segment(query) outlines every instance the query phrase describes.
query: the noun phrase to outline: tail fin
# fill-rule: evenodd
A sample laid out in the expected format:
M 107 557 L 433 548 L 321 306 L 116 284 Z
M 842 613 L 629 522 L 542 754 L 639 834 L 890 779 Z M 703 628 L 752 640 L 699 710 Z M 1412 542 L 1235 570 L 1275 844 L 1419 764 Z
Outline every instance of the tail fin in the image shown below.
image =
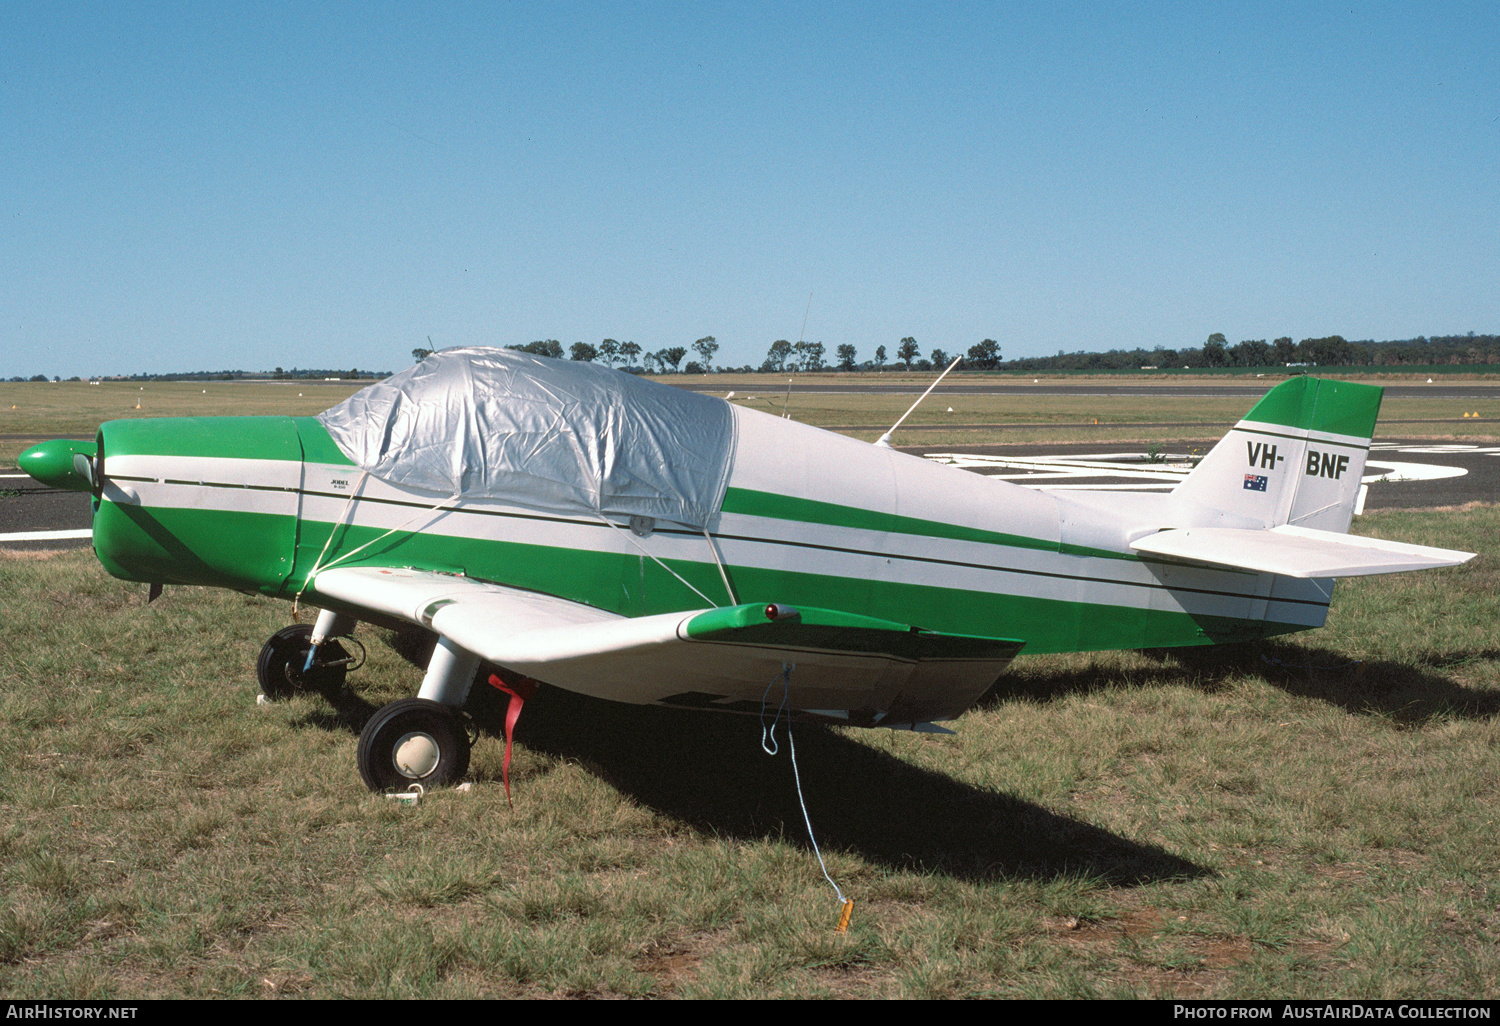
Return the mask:
M 1297 376 L 1275 387 L 1219 442 L 1173 493 L 1174 497 L 1201 506 L 1230 512 L 1270 527 L 1285 525 L 1346 533 L 1360 492 L 1362 475 L 1383 392 L 1381 387 Z

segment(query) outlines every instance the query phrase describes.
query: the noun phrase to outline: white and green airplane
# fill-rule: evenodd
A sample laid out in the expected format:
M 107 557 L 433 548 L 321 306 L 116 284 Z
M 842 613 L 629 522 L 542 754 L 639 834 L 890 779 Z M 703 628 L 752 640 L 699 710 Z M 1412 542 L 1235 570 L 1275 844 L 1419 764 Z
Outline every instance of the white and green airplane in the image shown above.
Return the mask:
M 317 604 L 316 625 L 292 625 L 267 641 L 256 670 L 267 696 L 343 681 L 347 638 L 357 622 L 427 628 L 439 637 L 417 697 L 388 704 L 369 721 L 358 743 L 358 767 L 372 789 L 453 782 L 466 772 L 470 745 L 460 714 L 481 661 L 576 692 L 624 702 L 756 713 L 773 682 L 786 676 L 790 707 L 800 717 L 853 725 L 922 728 L 955 717 L 990 689 L 1016 654 L 1197 645 L 1253 640 L 1323 625 L 1335 578 L 1455 565 L 1473 554 L 1347 535 L 1382 394 L 1378 387 L 1297 376 L 1270 390 L 1171 494 L 1031 490 L 615 371 L 497 349 L 444 350 L 317 417 L 220 417 L 106 421 L 93 442 L 53 440 L 27 450 L 19 464 L 45 484 L 93 491 L 93 549 L 110 574 L 130 581 L 224 587 Z

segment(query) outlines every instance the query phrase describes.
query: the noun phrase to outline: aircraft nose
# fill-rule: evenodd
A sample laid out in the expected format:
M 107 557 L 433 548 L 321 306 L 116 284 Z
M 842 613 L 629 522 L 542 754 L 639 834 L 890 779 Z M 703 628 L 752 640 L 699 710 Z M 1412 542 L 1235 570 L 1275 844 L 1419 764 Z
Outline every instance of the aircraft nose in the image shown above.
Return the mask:
M 54 439 L 37 444 L 21 453 L 17 461 L 19 468 L 41 483 L 52 487 L 78 491 L 92 491 L 94 484 L 93 460 L 97 452 L 96 441 Z

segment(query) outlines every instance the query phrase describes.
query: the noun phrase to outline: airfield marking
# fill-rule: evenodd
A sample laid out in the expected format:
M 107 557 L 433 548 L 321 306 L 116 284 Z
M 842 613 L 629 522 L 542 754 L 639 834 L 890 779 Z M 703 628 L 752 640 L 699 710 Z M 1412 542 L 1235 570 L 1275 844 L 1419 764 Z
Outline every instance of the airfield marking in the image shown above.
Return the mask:
M 80 529 L 78 530 L 61 530 L 20 532 L 4 534 L 0 534 L 0 542 L 13 541 L 30 541 L 92 538 L 92 529 Z
M 1363 483 L 1437 480 L 1464 476 L 1469 472 L 1466 468 L 1429 464 L 1402 462 L 1366 460 L 1366 469 L 1374 467 L 1387 468 L 1384 473 L 1366 473 L 1362 479 Z
M 1158 454 L 1154 461 L 1145 452 L 1111 452 L 1073 456 L 1006 456 L 951 452 L 922 454 L 929 460 L 1009 482 L 1038 491 L 1108 491 L 1163 492 L 1172 490 L 1196 466 L 1197 458 L 1178 454 Z M 1469 469 L 1457 466 L 1368 459 L 1362 485 L 1439 480 L 1467 476 Z M 1500 447 L 1479 447 L 1471 445 L 1403 445 L 1399 443 L 1375 443 L 1371 448 L 1389 452 L 1411 453 L 1500 455 Z M 1363 513 L 1363 501 L 1355 512 Z

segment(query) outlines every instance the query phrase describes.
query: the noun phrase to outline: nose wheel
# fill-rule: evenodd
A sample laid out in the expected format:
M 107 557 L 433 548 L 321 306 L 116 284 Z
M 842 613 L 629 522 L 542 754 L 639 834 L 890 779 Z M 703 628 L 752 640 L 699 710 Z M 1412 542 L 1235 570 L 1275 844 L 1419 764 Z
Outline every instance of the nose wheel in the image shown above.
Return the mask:
M 409 698 L 390 703 L 382 708 L 367 723 L 358 742 L 357 759 L 361 776 L 371 790 L 380 792 L 393 788 L 404 790 L 414 783 L 430 788 L 456 783 L 467 772 L 470 755 L 470 740 L 462 717 L 457 711 L 436 702 L 419 698 Z

